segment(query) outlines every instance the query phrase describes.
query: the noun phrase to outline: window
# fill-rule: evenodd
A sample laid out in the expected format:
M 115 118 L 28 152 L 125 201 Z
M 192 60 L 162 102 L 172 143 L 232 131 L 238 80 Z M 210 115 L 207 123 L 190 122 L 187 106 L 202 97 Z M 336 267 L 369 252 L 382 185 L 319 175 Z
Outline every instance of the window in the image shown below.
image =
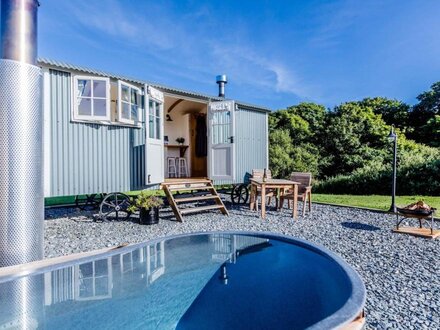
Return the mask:
M 81 76 L 74 76 L 74 111 L 73 113 L 74 119 L 98 121 L 103 120 L 110 121 L 109 80 L 108 78 L 104 78 Z
M 231 121 L 231 111 L 217 111 L 212 113 L 212 144 L 223 144 L 230 143 L 230 139 L 231 133 L 230 135 Z
M 112 291 L 112 279 L 111 258 L 109 258 L 85 263 L 75 266 L 75 281 L 76 285 L 75 298 L 78 300 L 91 300 L 107 298 L 111 297 Z
M 154 139 L 161 139 L 161 119 L 162 103 L 156 101 L 150 98 L 149 103 L 149 138 Z
M 118 81 L 118 119 L 119 122 L 130 124 L 137 124 L 140 120 L 140 115 L 141 93 L 140 89 L 136 87 L 126 83 Z

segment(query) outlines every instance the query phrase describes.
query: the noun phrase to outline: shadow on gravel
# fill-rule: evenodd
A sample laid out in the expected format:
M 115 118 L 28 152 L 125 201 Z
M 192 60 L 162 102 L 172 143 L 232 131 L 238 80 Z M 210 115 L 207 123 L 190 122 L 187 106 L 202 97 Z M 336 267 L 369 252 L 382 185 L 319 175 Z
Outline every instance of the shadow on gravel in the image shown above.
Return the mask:
M 363 230 L 370 231 L 375 231 L 380 230 L 380 228 L 375 226 L 358 222 L 344 222 L 340 224 L 343 225 L 341 226 L 351 229 Z

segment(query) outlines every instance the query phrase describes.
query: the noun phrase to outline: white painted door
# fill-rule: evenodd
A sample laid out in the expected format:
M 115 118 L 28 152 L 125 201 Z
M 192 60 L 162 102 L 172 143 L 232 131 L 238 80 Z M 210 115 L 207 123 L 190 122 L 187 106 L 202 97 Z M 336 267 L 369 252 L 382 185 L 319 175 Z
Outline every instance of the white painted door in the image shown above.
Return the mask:
M 208 146 L 209 150 L 208 159 L 208 173 L 211 180 L 235 180 L 235 146 L 234 142 L 235 128 L 234 124 L 235 110 L 235 105 L 234 101 L 219 101 L 217 102 L 211 102 L 208 107 Z
M 162 92 L 149 86 L 145 86 L 145 91 L 147 91 L 145 99 L 146 115 L 146 156 L 146 184 L 158 184 L 164 182 L 164 155 L 163 132 L 164 131 L 163 110 L 164 97 Z

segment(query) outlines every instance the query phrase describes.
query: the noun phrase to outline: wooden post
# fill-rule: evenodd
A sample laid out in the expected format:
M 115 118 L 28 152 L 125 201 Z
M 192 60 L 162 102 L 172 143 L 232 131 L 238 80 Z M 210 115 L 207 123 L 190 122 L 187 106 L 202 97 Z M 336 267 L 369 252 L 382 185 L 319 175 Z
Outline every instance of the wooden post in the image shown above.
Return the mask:
M 266 186 L 264 182 L 261 186 L 261 215 L 263 219 L 265 218 L 266 214 L 266 207 L 265 203 L 266 193 Z
M 250 202 L 249 206 L 251 211 L 253 211 L 255 207 L 255 203 L 256 193 L 254 189 L 255 189 L 255 185 L 252 183 L 251 182 Z
M 293 186 L 293 218 L 296 219 L 297 217 L 298 199 L 298 186 L 299 185 L 295 184 Z

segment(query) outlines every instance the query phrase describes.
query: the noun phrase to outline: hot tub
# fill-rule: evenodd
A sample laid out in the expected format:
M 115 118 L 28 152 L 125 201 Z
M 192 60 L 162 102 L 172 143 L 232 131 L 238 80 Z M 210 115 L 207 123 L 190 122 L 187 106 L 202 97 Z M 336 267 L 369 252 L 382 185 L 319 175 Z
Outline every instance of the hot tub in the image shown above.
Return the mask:
M 28 275 L 19 271 L 0 278 L 0 326 L 36 327 L 50 329 L 74 328 L 79 329 L 256 329 L 329 329 L 339 327 L 349 323 L 361 313 L 365 300 L 365 288 L 358 274 L 340 258 L 327 250 L 305 241 L 269 233 L 229 232 L 213 232 L 174 236 L 125 247 L 93 256 L 46 266 L 35 266 Z

